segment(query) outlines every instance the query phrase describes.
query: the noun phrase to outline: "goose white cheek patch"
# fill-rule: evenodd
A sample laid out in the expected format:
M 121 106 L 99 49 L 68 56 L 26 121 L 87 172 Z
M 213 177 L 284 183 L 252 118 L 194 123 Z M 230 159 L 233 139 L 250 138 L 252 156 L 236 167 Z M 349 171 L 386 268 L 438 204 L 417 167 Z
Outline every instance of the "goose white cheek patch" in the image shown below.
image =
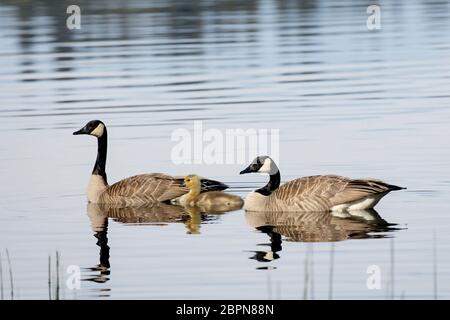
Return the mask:
M 266 173 L 271 175 L 276 173 L 278 170 L 277 166 L 276 166 L 270 158 L 266 158 L 263 165 L 258 171 L 260 173 Z
M 99 124 L 90 134 L 97 137 L 101 137 L 103 135 L 104 131 L 104 126 L 103 124 Z

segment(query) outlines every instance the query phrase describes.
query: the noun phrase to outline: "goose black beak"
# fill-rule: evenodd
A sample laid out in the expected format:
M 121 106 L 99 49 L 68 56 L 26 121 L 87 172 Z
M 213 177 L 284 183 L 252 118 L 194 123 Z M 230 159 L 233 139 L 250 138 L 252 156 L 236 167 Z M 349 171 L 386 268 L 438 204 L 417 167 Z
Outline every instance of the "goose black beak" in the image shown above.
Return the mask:
M 240 172 L 240 174 L 244 174 L 253 172 L 250 167 L 248 167 L 246 168 Z
M 73 135 L 80 135 L 84 133 L 80 131 L 82 130 L 80 130 L 73 132 Z
M 82 128 L 77 131 L 73 132 L 73 135 L 76 135 L 89 134 L 88 129 L 87 131 L 86 127 L 84 127 Z

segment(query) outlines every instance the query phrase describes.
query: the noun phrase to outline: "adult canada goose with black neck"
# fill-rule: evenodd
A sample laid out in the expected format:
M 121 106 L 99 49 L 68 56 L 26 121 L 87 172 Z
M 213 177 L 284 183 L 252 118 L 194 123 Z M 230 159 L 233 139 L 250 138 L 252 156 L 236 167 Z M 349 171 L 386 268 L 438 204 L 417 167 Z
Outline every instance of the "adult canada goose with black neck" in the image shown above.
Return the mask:
M 283 212 L 306 212 L 341 211 L 365 210 L 373 208 L 379 201 L 383 197 L 391 191 L 406 189 L 398 186 L 388 184 L 379 180 L 371 179 L 352 179 L 345 177 L 333 175 L 321 175 L 299 178 L 280 185 L 280 172 L 274 161 L 269 156 L 259 156 L 245 169 L 240 174 L 256 172 L 270 174 L 270 179 L 267 185 L 247 195 L 245 199 L 244 208 L 249 211 Z
M 133 176 L 122 180 L 110 186 L 107 181 L 106 170 L 105 172 L 107 153 L 107 129 L 104 123 L 98 120 L 92 120 L 79 130 L 72 134 L 77 135 L 85 134 L 96 137 L 98 142 L 98 148 L 97 157 L 88 186 L 87 191 L 88 202 L 95 203 L 113 204 L 121 206 L 132 206 L 141 205 L 158 202 L 166 202 L 181 196 L 190 190 L 184 186 L 183 177 L 175 177 L 160 173 L 152 173 Z M 228 186 L 218 181 L 201 178 L 201 191 L 208 191 L 223 190 L 228 188 Z

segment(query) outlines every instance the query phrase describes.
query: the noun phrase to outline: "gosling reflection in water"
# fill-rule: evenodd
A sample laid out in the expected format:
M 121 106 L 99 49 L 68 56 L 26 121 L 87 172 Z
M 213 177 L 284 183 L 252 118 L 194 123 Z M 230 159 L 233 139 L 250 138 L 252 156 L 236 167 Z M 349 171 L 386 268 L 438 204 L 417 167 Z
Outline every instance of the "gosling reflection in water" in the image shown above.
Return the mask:
M 389 223 L 382 219 L 374 209 L 355 212 L 350 216 L 334 216 L 329 213 L 305 212 L 301 213 L 287 212 L 246 212 L 246 220 L 249 225 L 262 232 L 267 234 L 270 238 L 270 251 L 252 251 L 256 254 L 250 258 L 255 259 L 261 262 L 270 262 L 280 257 L 278 253 L 282 250 L 282 237 L 285 237 L 286 241 L 299 242 L 332 242 L 353 239 L 380 238 L 389 237 L 386 233 L 398 230 L 394 225 Z
M 200 206 L 195 205 L 193 206 L 185 206 L 184 209 L 187 214 L 182 219 L 186 227 L 188 234 L 200 234 L 200 227 L 202 223 L 209 221 L 218 219 L 220 215 L 233 211 L 238 210 L 243 207 L 241 203 L 233 204 L 227 203 L 221 204 L 216 203 L 212 204 L 204 204 Z

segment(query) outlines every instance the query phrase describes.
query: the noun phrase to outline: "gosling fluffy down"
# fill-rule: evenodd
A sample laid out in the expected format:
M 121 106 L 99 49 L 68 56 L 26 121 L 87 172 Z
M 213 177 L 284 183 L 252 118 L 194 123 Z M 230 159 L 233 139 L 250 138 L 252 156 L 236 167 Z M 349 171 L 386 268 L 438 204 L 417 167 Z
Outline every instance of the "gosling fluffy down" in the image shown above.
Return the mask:
M 191 206 L 195 206 L 203 208 L 221 208 L 223 209 L 218 211 L 228 210 L 233 210 L 241 208 L 244 202 L 239 196 L 234 195 L 218 191 L 212 191 L 202 192 L 201 187 L 201 180 L 199 176 L 195 175 L 189 175 L 184 178 L 184 184 L 189 190 L 189 192 L 178 199 L 177 203 L 187 207 Z

